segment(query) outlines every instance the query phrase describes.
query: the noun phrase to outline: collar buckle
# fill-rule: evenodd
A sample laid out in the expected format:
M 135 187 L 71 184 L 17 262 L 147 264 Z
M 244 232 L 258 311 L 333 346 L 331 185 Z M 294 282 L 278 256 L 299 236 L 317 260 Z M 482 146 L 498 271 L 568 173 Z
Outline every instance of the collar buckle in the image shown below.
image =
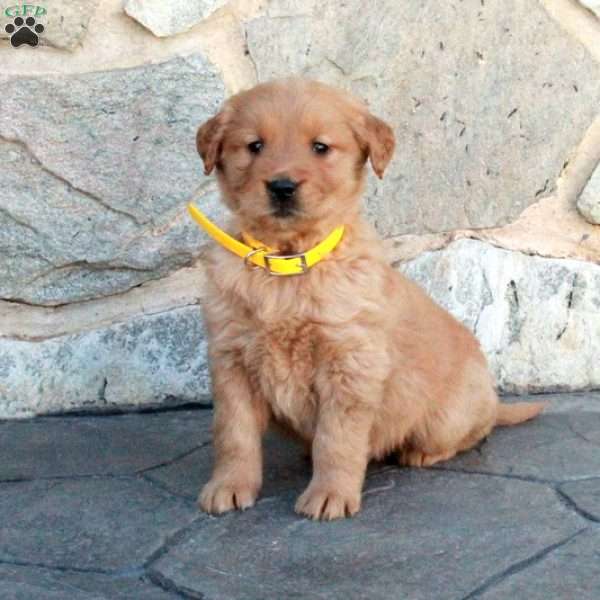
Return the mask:
M 296 276 L 306 274 L 309 269 L 306 258 L 304 253 L 285 255 L 275 255 L 266 253 L 264 255 L 265 269 L 269 275 L 280 277 L 284 276 Z M 296 273 L 283 273 L 274 271 L 271 263 L 272 259 L 283 260 L 300 259 L 300 266 L 302 270 Z
M 268 250 L 264 247 L 261 247 L 254 249 L 247 253 L 244 257 L 244 265 L 251 270 L 259 270 L 262 268 L 250 261 L 251 257 L 259 253 L 264 253 Z

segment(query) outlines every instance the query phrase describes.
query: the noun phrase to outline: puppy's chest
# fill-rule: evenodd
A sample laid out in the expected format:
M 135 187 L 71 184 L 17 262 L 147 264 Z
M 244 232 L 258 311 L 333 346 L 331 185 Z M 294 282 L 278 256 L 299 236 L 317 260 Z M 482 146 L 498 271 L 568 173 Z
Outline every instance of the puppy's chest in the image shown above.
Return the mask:
M 292 321 L 260 326 L 254 331 L 245 353 L 245 362 L 252 384 L 257 387 L 271 407 L 274 417 L 290 426 L 300 434 L 312 432 L 317 399 L 313 391 L 313 385 L 317 364 L 318 330 L 313 324 Z

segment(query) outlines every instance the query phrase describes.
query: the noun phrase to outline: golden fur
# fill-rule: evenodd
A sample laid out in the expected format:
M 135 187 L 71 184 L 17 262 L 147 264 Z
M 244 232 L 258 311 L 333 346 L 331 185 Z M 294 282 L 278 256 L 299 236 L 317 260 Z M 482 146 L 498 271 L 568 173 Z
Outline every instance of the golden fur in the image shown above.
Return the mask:
M 214 442 L 217 457 L 213 475 L 198 499 L 203 510 L 214 513 L 252 506 L 259 492 L 262 479 L 261 438 L 271 422 L 294 434 L 312 450 L 313 478 L 296 503 L 296 511 L 314 518 L 332 519 L 355 514 L 361 506 L 361 490 L 368 461 L 397 451 L 401 465 L 428 466 L 471 447 L 488 434 L 495 424 L 512 424 L 532 417 L 542 409 L 540 404 L 500 406 L 485 359 L 474 336 L 413 283 L 387 265 L 379 239 L 360 215 L 360 199 L 364 184 L 367 158 L 380 178 L 394 152 L 394 134 L 389 126 L 369 113 L 361 103 L 321 83 L 292 78 L 264 84 L 230 98 L 219 114 L 200 127 L 196 141 L 208 174 L 215 166 L 223 199 L 235 216 L 230 232 L 238 236 L 242 230 L 283 253 L 301 252 L 314 246 L 340 224 L 346 225 L 345 237 L 331 255 L 304 275 L 274 278 L 262 270 L 249 270 L 241 259 L 214 243 L 211 248 L 208 269 L 210 286 L 205 309 L 215 401 Z M 284 176 L 300 182 L 297 214 L 284 218 L 273 216 L 264 182 Z M 328 154 L 315 154 L 312 145 L 317 140 L 330 146 Z M 265 143 L 259 155 L 249 151 L 248 145 L 257 139 Z

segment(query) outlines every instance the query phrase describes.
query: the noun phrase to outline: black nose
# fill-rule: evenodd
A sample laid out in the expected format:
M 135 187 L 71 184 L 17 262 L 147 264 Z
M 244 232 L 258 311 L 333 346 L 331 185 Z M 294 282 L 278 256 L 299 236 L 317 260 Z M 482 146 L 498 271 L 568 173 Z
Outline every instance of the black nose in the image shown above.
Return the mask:
M 279 179 L 270 180 L 266 185 L 271 199 L 280 203 L 288 203 L 294 199 L 295 192 L 298 186 L 296 182 L 286 178 Z

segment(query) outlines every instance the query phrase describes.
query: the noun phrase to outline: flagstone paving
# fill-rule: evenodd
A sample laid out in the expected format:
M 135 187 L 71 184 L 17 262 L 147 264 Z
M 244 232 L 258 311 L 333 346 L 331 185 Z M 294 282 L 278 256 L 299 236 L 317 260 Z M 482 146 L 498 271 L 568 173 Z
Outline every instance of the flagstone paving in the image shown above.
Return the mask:
M 549 409 L 533 423 L 498 429 L 476 449 L 435 468 L 422 470 L 399 468 L 391 461 L 371 465 L 365 485 L 362 512 L 353 519 L 328 523 L 312 522 L 293 513 L 294 500 L 310 479 L 310 463 L 293 443 L 270 435 L 265 444 L 265 486 L 255 508 L 217 518 L 199 513 L 194 502 L 199 488 L 209 476 L 212 462 L 210 410 L 202 409 L 106 416 L 64 416 L 0 422 L 0 598 L 6 600 L 202 598 L 206 600 L 317 599 L 501 599 L 505 598 L 598 600 L 600 591 L 600 392 L 546 396 Z

